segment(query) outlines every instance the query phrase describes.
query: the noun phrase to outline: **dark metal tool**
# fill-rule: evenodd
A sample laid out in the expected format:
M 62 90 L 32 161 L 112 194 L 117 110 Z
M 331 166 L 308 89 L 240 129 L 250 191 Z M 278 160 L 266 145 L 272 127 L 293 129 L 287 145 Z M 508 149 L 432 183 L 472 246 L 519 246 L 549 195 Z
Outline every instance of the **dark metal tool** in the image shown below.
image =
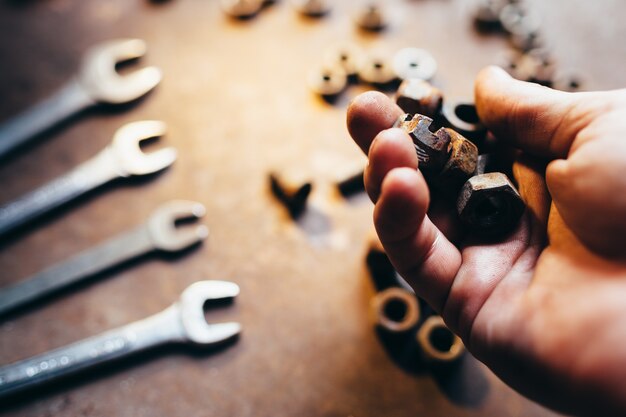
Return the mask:
M 53 209 L 58 207 L 93 189 L 118 178 L 143 175 L 154 173 L 166 168 L 175 161 L 177 154 L 174 148 L 165 148 L 149 154 L 144 153 L 140 148 L 140 142 L 150 138 L 159 137 L 165 133 L 166 127 L 164 123 L 159 121 L 141 121 L 124 125 L 115 134 L 111 144 L 100 152 L 94 157 L 78 166 L 68 173 L 25 195 L 12 202 L 0 207 L 0 235 L 5 234 Z
M 184 290 L 178 301 L 168 308 L 150 317 L 52 351 L 0 368 L 0 396 L 5 396 L 71 374 L 160 345 L 176 343 L 209 346 L 225 342 L 238 335 L 242 326 L 236 322 L 210 324 L 205 321 L 204 306 L 213 302 L 232 299 L 239 294 L 239 288 L 236 284 L 225 281 L 200 281 L 191 285 Z
M 147 222 L 135 229 L 78 254 L 71 258 L 35 274 L 16 284 L 0 291 L 0 315 L 71 285 L 129 260 L 153 251 L 173 252 L 182 250 L 208 237 L 208 229 L 203 225 L 198 225 L 193 228 L 176 228 L 176 221 L 184 219 L 193 218 L 198 219 L 205 214 L 205 207 L 197 202 L 178 200 L 173 200 L 159 207 L 150 217 Z
M 129 74 L 121 76 L 116 71 L 116 64 L 141 57 L 146 53 L 146 43 L 138 39 L 120 39 L 110 41 L 94 46 L 85 54 L 80 71 L 72 80 L 49 98 L 0 126 L 0 158 L 38 134 L 79 112 L 87 108 L 100 104 L 122 104 L 137 99 L 151 91 L 162 79 L 161 71 L 155 67 L 146 67 Z

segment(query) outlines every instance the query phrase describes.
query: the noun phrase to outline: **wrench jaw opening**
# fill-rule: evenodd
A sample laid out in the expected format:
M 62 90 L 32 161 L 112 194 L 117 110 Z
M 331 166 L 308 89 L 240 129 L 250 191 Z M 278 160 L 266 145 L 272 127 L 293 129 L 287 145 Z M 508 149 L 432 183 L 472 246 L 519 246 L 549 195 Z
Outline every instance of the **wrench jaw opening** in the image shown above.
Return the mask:
M 133 175 L 140 176 L 155 173 L 169 167 L 177 159 L 177 152 L 174 148 L 169 147 L 150 153 L 144 153 L 140 147 L 140 143 L 151 138 L 158 138 L 162 136 L 166 133 L 166 126 L 164 122 L 158 121 L 137 121 L 139 122 L 128 123 L 117 130 L 109 148 L 117 163 L 120 176 L 125 177 Z
M 226 342 L 233 339 L 241 333 L 241 326 L 238 322 L 215 323 L 210 324 L 206 322 L 204 314 L 204 307 L 207 303 L 232 300 L 239 294 L 239 287 L 232 282 L 212 280 L 210 281 L 199 281 L 189 286 L 181 295 L 179 302 L 182 323 L 188 341 L 200 346 L 210 346 Z
M 92 99 L 96 101 L 111 104 L 123 104 L 140 98 L 156 87 L 162 79 L 162 72 L 156 67 L 152 66 L 143 68 L 123 76 L 117 73 L 116 64 L 139 58 L 145 55 L 147 48 L 146 43 L 139 39 L 119 39 L 102 43 L 93 47 L 86 52 L 79 77 L 80 82 L 89 93 Z
M 148 229 L 153 243 L 156 248 L 165 251 L 172 252 L 182 250 L 200 242 L 207 238 L 209 234 L 208 228 L 202 224 L 193 226 L 183 227 L 177 227 L 176 222 L 181 220 L 192 219 L 199 219 L 205 215 L 206 211 L 205 207 L 201 204 L 196 202 L 183 200 L 174 200 L 165 204 L 158 208 L 148 221 Z

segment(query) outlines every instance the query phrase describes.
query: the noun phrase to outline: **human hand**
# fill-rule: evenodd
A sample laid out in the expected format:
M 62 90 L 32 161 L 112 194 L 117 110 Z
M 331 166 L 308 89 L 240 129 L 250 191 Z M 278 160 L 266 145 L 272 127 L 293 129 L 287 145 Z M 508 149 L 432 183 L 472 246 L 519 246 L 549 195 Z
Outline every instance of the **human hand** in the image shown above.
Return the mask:
M 392 263 L 417 293 L 442 315 L 448 326 L 462 337 L 468 349 L 506 382 L 528 397 L 559 411 L 581 415 L 626 416 L 626 90 L 608 92 L 566 93 L 511 79 L 502 69 L 491 67 L 480 72 L 475 85 L 476 105 L 480 118 L 499 139 L 522 151 L 513 165 L 513 174 L 528 209 L 516 231 L 498 243 L 463 235 L 455 220 L 454 209 L 435 199 L 431 202 L 429 190 L 419 170 L 413 143 L 403 130 L 390 128 L 402 111 L 385 95 L 371 91 L 355 98 L 348 111 L 348 128 L 353 139 L 370 158 L 364 179 L 368 194 L 375 204 L 374 219 L 377 233 Z

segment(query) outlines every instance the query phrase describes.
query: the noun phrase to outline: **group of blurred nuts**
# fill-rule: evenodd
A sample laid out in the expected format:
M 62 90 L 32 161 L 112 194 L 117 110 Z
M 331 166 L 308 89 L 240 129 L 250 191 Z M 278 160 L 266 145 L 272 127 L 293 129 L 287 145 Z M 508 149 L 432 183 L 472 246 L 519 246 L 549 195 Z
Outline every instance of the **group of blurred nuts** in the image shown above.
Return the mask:
M 357 27 L 363 30 L 375 32 L 383 29 L 388 25 L 387 17 L 380 2 L 370 1 L 361 5 L 355 10 L 354 17 L 354 22 Z M 247 19 L 255 16 L 267 5 L 274 3 L 274 0 L 220 0 L 220 5 L 224 13 L 231 17 L 239 19 Z M 332 8 L 332 2 L 329 0 L 288 0 L 294 11 L 304 16 L 312 18 L 319 18 L 328 14 Z
M 433 78 L 437 70 L 437 64 L 433 56 L 427 50 L 413 47 L 404 48 L 398 51 L 392 57 L 379 50 L 366 52 L 356 45 L 351 43 L 342 43 L 331 47 L 325 52 L 321 66 L 313 70 L 309 75 L 309 86 L 313 92 L 322 96 L 331 98 L 340 94 L 352 83 L 362 83 L 379 88 L 386 88 L 396 86 L 399 81 L 411 78 L 429 80 Z
M 536 83 L 564 91 L 578 91 L 583 87 L 584 81 L 583 76 L 575 71 L 567 71 L 557 68 L 555 60 L 546 47 L 545 40 L 540 31 L 541 22 L 538 16 L 521 0 L 478 0 L 474 16 L 474 21 L 477 28 L 482 31 L 494 31 L 503 32 L 508 35 L 513 49 L 505 52 L 500 58 L 498 64 L 506 70 L 515 78 Z

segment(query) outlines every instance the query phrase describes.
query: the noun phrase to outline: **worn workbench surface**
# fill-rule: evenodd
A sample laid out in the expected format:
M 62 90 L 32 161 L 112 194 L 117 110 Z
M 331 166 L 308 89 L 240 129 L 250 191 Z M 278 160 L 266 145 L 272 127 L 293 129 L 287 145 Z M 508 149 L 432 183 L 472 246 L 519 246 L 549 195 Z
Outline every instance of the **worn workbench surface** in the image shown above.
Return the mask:
M 173 302 L 188 284 L 204 278 L 236 281 L 243 291 L 233 307 L 209 314 L 209 320 L 235 319 L 245 326 L 239 342 L 210 354 L 181 348 L 163 349 L 82 375 L 0 405 L 0 413 L 15 415 L 164 416 L 544 416 L 553 414 L 520 397 L 470 357 L 457 373 L 445 378 L 401 369 L 388 357 L 372 329 L 367 312 L 373 288 L 363 261 L 373 206 L 363 197 L 346 201 L 333 190 L 332 181 L 361 167 L 366 162 L 348 138 L 344 123 L 345 104 L 360 90 L 355 87 L 333 106 L 312 96 L 304 83 L 309 68 L 320 61 L 325 46 L 342 38 L 392 51 L 406 45 L 430 48 L 440 65 L 436 81 L 450 97 L 471 97 L 473 77 L 481 67 L 494 61 L 507 42 L 503 37 L 478 35 L 472 30 L 466 2 L 456 0 L 393 1 L 390 29 L 377 36 L 356 33 L 349 14 L 357 2 L 338 2 L 330 16 L 318 21 L 299 18 L 284 0 L 268 7 L 255 19 L 238 23 L 224 17 L 215 0 L 174 0 L 170 2 L 73 0 L 1 1 L 0 7 L 0 121 L 51 93 L 75 72 L 82 52 L 94 43 L 114 37 L 138 37 L 147 40 L 150 50 L 144 62 L 162 67 L 165 81 L 145 99 L 124 109 L 92 111 L 55 130 L 0 164 L 0 204 L 12 199 L 89 158 L 106 145 L 117 128 L 126 122 L 159 118 L 170 126 L 163 142 L 179 148 L 179 159 L 172 168 L 147 180 L 109 185 L 0 243 L 0 285 L 7 285 L 142 222 L 158 204 L 174 198 L 197 200 L 206 205 L 211 237 L 204 245 L 177 257 L 152 256 L 132 263 L 0 321 L 0 364 L 9 363 L 153 314 Z M 562 67 L 582 69 L 590 78 L 589 88 L 614 88 L 626 85 L 623 51 L 626 3 L 618 0 L 534 2 L 544 19 L 543 29 Z M 266 174 L 273 169 L 315 180 L 310 208 L 301 224 L 295 224 L 269 194 Z

